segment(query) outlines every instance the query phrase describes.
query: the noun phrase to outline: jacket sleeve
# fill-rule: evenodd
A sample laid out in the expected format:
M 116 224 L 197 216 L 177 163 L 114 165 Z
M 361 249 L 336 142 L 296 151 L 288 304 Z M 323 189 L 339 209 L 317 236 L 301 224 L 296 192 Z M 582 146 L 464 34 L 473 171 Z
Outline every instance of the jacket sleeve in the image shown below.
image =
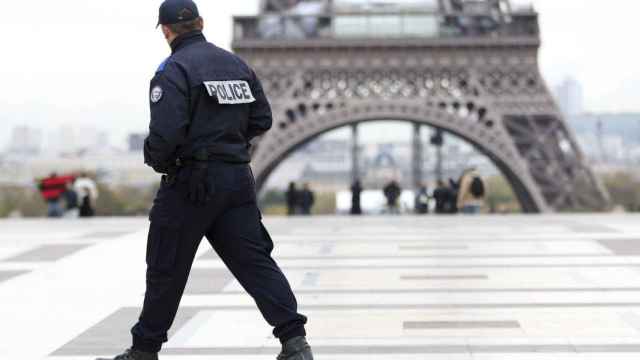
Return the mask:
M 178 148 L 185 143 L 187 135 L 187 129 L 189 122 L 189 106 L 187 81 L 185 76 L 175 63 L 169 63 L 162 71 L 158 72 L 151 82 L 150 91 L 150 97 L 151 119 L 149 129 L 149 135 L 145 141 L 144 148 L 145 163 L 153 168 L 157 173 L 168 173 L 175 163 L 175 155 Z
M 265 94 L 261 82 L 252 70 L 252 81 L 251 86 L 255 101 L 250 106 L 250 110 L 247 136 L 249 141 L 258 136 L 262 135 L 272 127 L 272 113 L 270 104 Z

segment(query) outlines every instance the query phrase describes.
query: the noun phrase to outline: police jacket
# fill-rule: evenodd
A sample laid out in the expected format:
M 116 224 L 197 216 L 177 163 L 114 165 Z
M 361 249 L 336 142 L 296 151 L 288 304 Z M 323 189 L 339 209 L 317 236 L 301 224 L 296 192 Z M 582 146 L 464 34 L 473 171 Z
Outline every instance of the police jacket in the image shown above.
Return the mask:
M 208 43 L 200 31 L 183 34 L 171 43 L 172 55 L 160 65 L 150 85 L 150 103 L 151 113 L 150 132 L 144 147 L 145 163 L 161 173 L 169 173 L 178 159 L 192 159 L 197 152 L 206 149 L 209 160 L 237 163 L 249 163 L 250 140 L 270 130 L 272 123 L 271 108 L 256 74 L 245 62 L 235 55 Z

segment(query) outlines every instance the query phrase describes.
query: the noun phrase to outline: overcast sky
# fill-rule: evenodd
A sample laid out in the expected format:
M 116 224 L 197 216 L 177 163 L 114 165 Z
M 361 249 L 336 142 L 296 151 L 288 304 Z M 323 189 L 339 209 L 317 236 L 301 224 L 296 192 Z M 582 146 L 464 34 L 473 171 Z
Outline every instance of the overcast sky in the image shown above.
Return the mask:
M 49 128 L 65 123 L 81 124 L 111 131 L 118 142 L 129 131 L 144 131 L 148 125 L 148 83 L 158 65 L 168 54 L 168 49 L 159 31 L 155 29 L 159 1 L 110 0 L 106 1 L 89 0 L 3 1 L 3 17 L 0 26 L 3 35 L 2 54 L 0 62 L 0 146 L 4 144 L 12 127 L 20 123 Z M 532 0 L 541 15 L 544 44 L 541 55 L 542 71 L 551 85 L 570 75 L 584 85 L 586 107 L 592 111 L 640 111 L 638 96 L 640 73 L 636 25 L 640 22 L 640 0 Z M 254 14 L 257 10 L 257 0 L 239 0 L 229 1 L 199 0 L 199 6 L 206 23 L 205 33 L 210 41 L 228 49 L 231 38 L 231 15 Z

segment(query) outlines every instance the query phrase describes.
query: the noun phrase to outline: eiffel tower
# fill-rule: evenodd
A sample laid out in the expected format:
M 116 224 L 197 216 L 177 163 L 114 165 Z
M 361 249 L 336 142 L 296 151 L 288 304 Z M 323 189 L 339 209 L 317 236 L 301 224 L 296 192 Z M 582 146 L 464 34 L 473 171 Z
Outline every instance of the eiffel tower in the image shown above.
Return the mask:
M 327 131 L 351 125 L 356 136 L 358 123 L 376 120 L 399 120 L 414 123 L 416 129 L 425 124 L 462 138 L 493 161 L 510 183 L 525 212 L 596 211 L 607 209 L 609 202 L 608 194 L 587 163 L 572 132 L 568 127 L 539 70 L 538 54 L 541 43 L 538 15 L 533 8 L 514 10 L 508 0 L 414 0 L 410 2 L 382 0 L 263 0 L 259 16 L 234 17 L 234 51 L 249 62 L 260 76 L 274 111 L 274 129 L 255 142 L 253 149 L 253 164 L 258 186 L 262 186 L 275 168 L 293 151 Z M 414 161 L 414 176 L 419 182 L 421 174 L 419 154 Z M 353 163 L 358 165 L 358 153 L 354 145 Z M 354 177 L 358 177 L 358 168 L 354 166 Z

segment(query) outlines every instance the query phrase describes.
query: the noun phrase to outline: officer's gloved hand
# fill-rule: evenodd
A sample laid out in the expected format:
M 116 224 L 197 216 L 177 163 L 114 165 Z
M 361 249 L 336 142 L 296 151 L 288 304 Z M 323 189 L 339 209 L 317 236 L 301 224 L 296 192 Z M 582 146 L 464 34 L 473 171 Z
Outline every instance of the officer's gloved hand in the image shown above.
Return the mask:
M 187 196 L 190 201 L 198 205 L 203 205 L 210 199 L 212 190 L 210 187 L 207 177 L 207 172 L 208 168 L 206 162 L 196 162 L 191 168 L 191 172 L 188 184 L 188 191 Z
M 208 170 L 207 153 L 202 154 L 196 154 L 195 160 L 191 167 L 191 171 L 188 183 L 188 189 L 187 196 L 190 201 L 198 205 L 202 205 L 209 201 L 212 195 L 213 190 L 208 179 Z

